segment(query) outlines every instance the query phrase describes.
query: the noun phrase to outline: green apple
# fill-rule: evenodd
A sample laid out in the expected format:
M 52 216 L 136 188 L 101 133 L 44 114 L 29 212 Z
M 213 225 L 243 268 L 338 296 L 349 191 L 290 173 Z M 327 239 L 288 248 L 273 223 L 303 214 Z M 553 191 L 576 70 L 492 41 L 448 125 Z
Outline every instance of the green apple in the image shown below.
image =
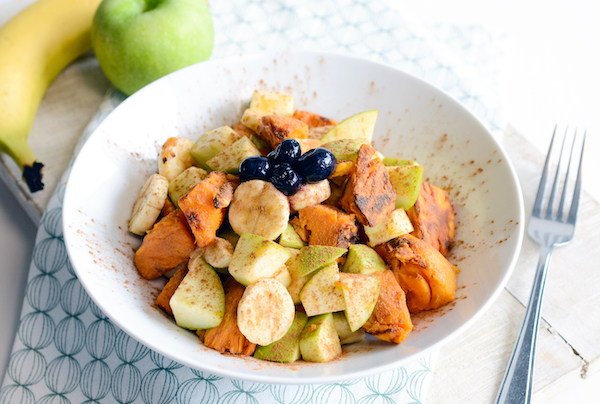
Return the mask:
M 301 249 L 306 244 L 300 237 L 293 227 L 288 223 L 287 227 L 279 237 L 279 244 L 284 247 L 297 249 Z
M 382 272 L 386 270 L 386 265 L 384 261 L 377 252 L 368 246 L 363 244 L 350 245 L 346 261 L 343 266 L 342 271 L 349 273 L 356 273 L 371 274 L 377 272 Z
M 322 144 L 340 139 L 364 139 L 371 143 L 378 114 L 378 110 L 371 110 L 359 113 L 347 118 L 335 126 L 320 139 Z
M 291 279 L 290 283 L 287 287 L 288 291 L 290 294 L 295 305 L 301 303 L 300 296 L 301 291 L 305 285 L 311 278 L 314 274 L 314 271 L 305 276 L 302 275 L 302 270 L 300 264 L 299 254 L 299 250 L 293 249 L 287 249 L 291 253 L 291 257 L 286 261 L 285 265 L 287 268 Z M 293 251 L 297 253 L 292 252 Z
M 417 163 L 411 164 L 389 166 L 385 166 L 393 189 L 397 196 L 395 206 L 397 208 L 410 209 L 415 203 L 420 191 L 423 178 L 423 166 Z
M 194 166 L 188 168 L 176 177 L 169 183 L 168 192 L 170 198 L 173 204 L 178 208 L 178 201 L 180 197 L 188 193 L 195 185 L 203 180 L 208 174 L 205 170 Z
M 336 260 L 344 254 L 346 253 L 347 249 L 332 246 L 310 245 L 302 248 L 299 255 L 300 273 L 301 276 L 305 276 L 326 265 Z
M 273 115 L 287 117 L 292 117 L 295 110 L 294 103 L 294 98 L 292 94 L 262 90 L 255 90 L 251 99 L 249 107 L 251 109 L 260 111 L 268 115 Z
M 225 296 L 222 284 L 219 277 L 213 268 L 201 257 L 199 253 L 195 252 L 190 259 L 188 266 L 189 270 L 169 301 L 177 325 L 183 328 L 194 330 L 212 328 L 218 326 L 222 321 L 225 310 Z
M 346 308 L 343 296 L 341 290 L 336 286 L 339 283 L 340 275 L 337 263 L 333 262 L 318 270 L 306 284 L 300 293 L 300 298 L 307 315 L 311 316 L 344 310 Z
M 358 152 L 360 148 L 363 144 L 370 144 L 366 139 L 340 139 L 325 143 L 321 146 L 327 149 L 333 153 L 336 158 L 336 161 L 351 161 L 356 162 L 358 156 Z
M 255 156 L 261 156 L 260 152 L 251 141 L 250 139 L 245 136 L 241 136 L 241 138 L 207 161 L 206 163 L 209 168 L 215 171 L 223 171 L 237 175 L 239 172 L 239 167 L 242 161 L 248 157 Z
M 368 238 L 368 243 L 371 248 L 400 236 L 411 232 L 414 230 L 413 226 L 404 209 L 400 208 L 394 210 L 391 214 L 386 217 L 375 226 L 374 227 L 364 226 L 364 231 Z
M 309 318 L 300 336 L 300 350 L 302 357 L 305 361 L 316 362 L 328 362 L 341 355 L 342 351 L 340 340 L 335 327 L 332 313 L 328 313 Z
M 290 257 L 292 255 L 285 248 L 274 242 L 252 234 L 245 233 L 241 235 L 237 243 L 229 265 L 229 273 L 240 283 L 245 286 L 255 283 L 259 278 L 269 278 L 274 276 L 281 268 Z
M 341 345 L 356 343 L 362 341 L 365 337 L 365 332 L 363 328 L 359 328 L 359 329 L 355 331 L 351 331 L 350 327 L 344 313 L 340 312 L 335 312 L 337 313 L 333 313 L 334 325 L 340 339 Z
M 371 315 L 378 300 L 380 291 L 381 277 L 379 273 L 375 273 L 370 275 L 362 274 L 347 273 L 341 272 L 339 284 L 340 283 L 344 300 L 346 304 L 345 314 L 351 331 L 353 332 L 357 330 L 365 324 Z
M 190 151 L 191 155 L 202 168 L 210 170 L 210 168 L 206 162 L 230 146 L 235 142 L 240 139 L 242 135 L 240 135 L 228 126 L 223 126 L 203 133 L 200 137 L 193 145 Z
M 300 358 L 300 350 L 299 341 L 300 335 L 307 322 L 307 318 L 306 314 L 300 312 L 296 312 L 293 322 L 284 337 L 266 346 L 257 346 L 253 356 L 256 358 L 275 362 L 286 363 L 296 362 Z
M 91 34 L 93 48 L 103 71 L 112 84 L 128 96 L 158 78 L 190 65 L 206 60 L 211 56 L 214 42 L 214 31 L 212 19 L 207 2 L 202 0 L 103 0 L 96 12 L 93 20 Z

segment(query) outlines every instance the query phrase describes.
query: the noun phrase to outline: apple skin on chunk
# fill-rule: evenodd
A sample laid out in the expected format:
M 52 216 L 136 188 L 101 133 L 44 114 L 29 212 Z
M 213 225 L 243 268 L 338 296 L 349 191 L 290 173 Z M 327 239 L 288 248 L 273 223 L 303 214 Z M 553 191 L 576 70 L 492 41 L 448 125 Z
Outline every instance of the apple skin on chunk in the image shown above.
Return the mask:
M 388 216 L 374 227 L 364 226 L 364 230 L 369 240 L 368 242 L 369 246 L 373 247 L 413 231 L 413 226 L 407 215 L 406 211 L 401 208 L 400 209 L 396 209 Z
M 270 278 L 281 268 L 290 257 L 291 253 L 285 248 L 274 242 L 253 234 L 246 233 L 241 235 L 236 245 L 229 267 L 229 273 L 240 283 L 245 286 L 249 286 L 257 281 L 261 278 Z
M 365 139 L 370 143 L 372 139 L 375 126 L 378 114 L 378 110 L 370 110 L 356 114 L 342 121 L 331 129 L 321 140 L 322 143 L 326 143 L 334 140 L 343 139 Z
M 205 170 L 210 170 L 210 168 L 206 162 L 216 156 L 241 138 L 242 136 L 228 126 L 223 126 L 203 133 L 193 145 L 190 151 L 191 155 L 198 164 Z
M 327 362 L 332 360 L 341 354 L 342 350 L 339 337 L 335 328 L 332 312 L 309 318 L 304 328 L 300 337 L 300 350 L 303 360 L 311 362 Z
M 393 189 L 396 194 L 395 208 L 402 208 L 407 210 L 415 204 L 420 191 L 423 178 L 424 169 L 422 165 L 417 164 L 408 165 L 386 166 L 386 169 Z
M 365 331 L 362 327 L 355 331 L 351 331 L 347 320 L 343 312 L 337 312 L 333 313 L 334 325 L 340 339 L 341 345 L 356 343 L 362 341 L 365 337 Z
M 288 223 L 287 227 L 279 237 L 279 244 L 284 247 L 298 249 L 300 249 L 306 245 L 306 244 L 300 237 L 293 227 Z
M 362 244 L 350 245 L 346 261 L 342 268 L 343 271 L 349 273 L 356 273 L 371 274 L 377 272 L 382 272 L 386 270 L 386 264 L 379 254 L 371 248 Z
M 301 333 L 305 326 L 308 319 L 305 313 L 296 312 L 292 325 L 284 336 L 284 337 L 266 346 L 257 346 L 254 356 L 255 358 L 274 362 L 287 363 L 295 362 L 301 358 L 299 341 Z
M 225 295 L 221 280 L 213 268 L 208 265 L 200 255 L 200 251 L 196 250 L 192 255 L 188 264 L 188 272 L 169 301 L 170 306 L 178 326 L 191 330 L 206 329 L 218 326 L 222 321 L 225 310 Z
M 333 262 L 318 270 L 306 284 L 300 293 L 300 298 L 307 315 L 312 316 L 344 310 L 346 306 L 341 290 L 336 286 L 339 281 L 340 275 L 337 263 Z
M 330 246 L 310 245 L 301 249 L 299 259 L 300 261 L 301 275 L 305 276 L 326 265 L 336 260 L 348 251 L 344 248 Z
M 381 278 L 379 273 L 371 274 L 372 275 L 343 273 L 340 273 L 340 283 L 346 307 L 344 311 L 351 331 L 356 331 L 365 324 L 373 312 L 379 296 Z

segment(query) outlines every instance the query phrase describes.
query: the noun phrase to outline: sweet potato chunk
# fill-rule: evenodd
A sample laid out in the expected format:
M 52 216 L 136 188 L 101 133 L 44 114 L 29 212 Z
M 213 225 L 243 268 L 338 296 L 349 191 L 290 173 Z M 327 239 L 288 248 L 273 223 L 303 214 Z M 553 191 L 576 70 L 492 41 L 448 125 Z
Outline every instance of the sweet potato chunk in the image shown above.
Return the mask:
M 386 270 L 382 275 L 379 297 L 373 312 L 371 316 L 363 327 L 366 332 L 382 340 L 399 344 L 406 338 L 411 331 L 413 327 L 406 301 L 406 295 L 398 283 L 392 271 Z
M 398 282 L 407 295 L 407 304 L 411 313 L 417 313 L 421 311 L 433 309 L 443 306 L 453 300 L 456 289 L 456 277 L 458 270 L 436 249 L 429 244 L 411 235 L 408 234 L 389 241 L 386 245 L 387 262 L 391 264 L 392 270 Z
M 193 233 L 198 247 L 204 247 L 213 242 L 216 237 L 216 233 L 224 220 L 227 208 L 233 195 L 233 185 L 229 182 L 226 173 L 215 171 L 209 174 L 206 178 L 197 184 L 185 195 L 179 199 L 179 205 L 184 214 Z
M 373 158 L 376 150 L 368 145 L 362 145 L 358 153 L 358 157 L 351 175 L 345 188 L 343 197 L 340 201 L 341 207 L 347 212 L 355 214 L 360 223 L 367 226 L 374 227 L 384 218 L 392 212 L 395 208 L 396 195 L 392 187 L 386 168 L 378 158 Z
M 188 272 L 188 268 L 187 265 L 182 265 L 169 280 L 157 298 L 156 304 L 164 310 L 170 315 L 173 316 L 173 313 L 169 303 L 171 298 L 177 289 L 179 285 Z
M 258 130 L 258 135 L 268 142 L 272 149 L 275 149 L 281 141 L 288 138 L 305 139 L 307 138 L 309 129 L 307 124 L 295 118 L 267 115 L 260 118 L 260 122 Z
M 206 330 L 204 337 L 204 345 L 222 353 L 229 352 L 233 354 L 252 355 L 256 348 L 256 344 L 250 342 L 240 331 L 237 324 L 237 310 L 238 304 L 246 288 L 230 277 L 224 284 L 226 290 L 225 301 L 225 313 L 222 321 L 219 326 Z
M 156 223 L 144 238 L 142 244 L 135 254 L 135 264 L 142 277 L 149 279 L 155 279 L 172 269 L 187 261 L 191 253 L 196 248 L 192 234 L 182 211 L 177 209 Z
M 249 128 L 241 122 L 238 122 L 231 126 L 231 128 L 240 135 L 241 135 L 245 136 L 249 138 L 252 134 L 256 134 L 253 130 Z
M 293 118 L 297 119 L 307 124 L 309 128 L 312 128 L 326 126 L 334 126 L 338 124 L 338 121 L 324 117 L 314 113 L 306 111 L 296 110 L 293 115 Z
M 358 231 L 353 214 L 347 214 L 340 210 L 327 205 L 319 204 L 302 209 L 298 211 L 298 216 L 290 221 L 292 225 L 301 238 L 310 245 L 322 245 L 346 248 L 358 237 Z
M 171 202 L 170 198 L 167 197 L 165 201 L 165 203 L 162 210 L 161 211 L 160 217 L 164 217 L 171 213 L 173 211 L 177 209 L 173 203 Z
M 428 243 L 438 250 L 441 254 L 445 256 L 450 248 L 453 240 L 455 227 L 454 222 L 454 212 L 447 194 L 444 190 L 423 181 L 416 204 L 407 211 L 408 216 L 414 228 L 412 235 Z

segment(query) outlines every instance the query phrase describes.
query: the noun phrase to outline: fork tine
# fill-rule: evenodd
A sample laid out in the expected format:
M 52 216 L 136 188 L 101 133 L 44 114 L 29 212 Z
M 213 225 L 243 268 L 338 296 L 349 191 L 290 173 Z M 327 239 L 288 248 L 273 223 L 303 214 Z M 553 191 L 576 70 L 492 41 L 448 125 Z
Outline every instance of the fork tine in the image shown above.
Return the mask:
M 580 197 L 581 193 L 582 175 L 582 167 L 583 155 L 587 130 L 584 133 L 582 141 L 580 158 L 579 163 L 576 182 L 572 201 L 567 222 L 574 225 L 576 221 L 577 217 L 578 210 Z
M 565 133 L 561 147 L 555 175 L 554 174 L 554 179 L 548 203 L 546 210 L 546 214 L 545 218 L 552 219 L 553 212 L 554 206 L 554 202 L 556 195 L 559 182 L 562 159 L 565 144 L 568 130 L 568 126 L 565 130 Z M 561 215 L 557 215 L 557 219 L 558 218 L 562 219 Z
M 541 215 L 543 199 L 544 199 L 545 190 L 550 158 L 551 152 L 556 134 L 557 126 L 555 126 L 553 134 L 542 173 L 534 204 L 532 212 L 532 216 L 536 217 L 540 217 Z
M 563 219 L 563 213 L 566 197 L 569 179 L 571 164 L 575 142 L 577 138 L 577 128 L 573 137 L 573 139 L 569 156 L 569 160 L 567 165 L 567 169 L 561 197 L 556 217 L 557 220 L 562 221 Z M 564 148 L 564 141 L 563 146 Z M 566 140 L 566 135 L 565 138 Z

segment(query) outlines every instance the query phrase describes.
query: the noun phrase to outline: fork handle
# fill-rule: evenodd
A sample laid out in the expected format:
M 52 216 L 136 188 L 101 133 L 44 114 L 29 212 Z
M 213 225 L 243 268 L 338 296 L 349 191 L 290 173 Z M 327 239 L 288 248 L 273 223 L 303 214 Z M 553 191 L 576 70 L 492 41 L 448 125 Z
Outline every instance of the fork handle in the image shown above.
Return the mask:
M 514 348 L 496 398 L 495 404 L 527 404 L 531 402 L 533 378 L 533 368 L 539 323 L 543 297 L 543 293 L 551 255 L 553 250 L 553 246 L 546 246 L 541 249 L 530 298 L 522 325 Z

